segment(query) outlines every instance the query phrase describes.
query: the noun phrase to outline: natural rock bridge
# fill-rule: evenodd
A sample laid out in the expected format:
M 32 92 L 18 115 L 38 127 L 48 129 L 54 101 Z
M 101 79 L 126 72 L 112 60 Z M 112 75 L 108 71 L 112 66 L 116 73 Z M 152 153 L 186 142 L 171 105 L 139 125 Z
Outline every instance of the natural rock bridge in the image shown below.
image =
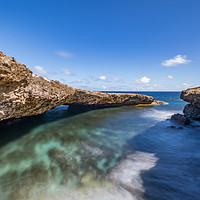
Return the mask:
M 60 81 L 55 81 L 35 75 L 23 64 L 18 63 L 13 57 L 6 56 L 5 54 L 0 51 L 0 121 L 11 118 L 18 118 L 24 116 L 28 116 L 41 114 L 50 109 L 63 104 L 102 107 L 115 106 L 130 105 L 160 103 L 160 102 L 154 100 L 154 98 L 149 96 L 138 94 L 114 93 L 110 93 L 94 92 L 78 89 L 73 88 L 59 82 Z

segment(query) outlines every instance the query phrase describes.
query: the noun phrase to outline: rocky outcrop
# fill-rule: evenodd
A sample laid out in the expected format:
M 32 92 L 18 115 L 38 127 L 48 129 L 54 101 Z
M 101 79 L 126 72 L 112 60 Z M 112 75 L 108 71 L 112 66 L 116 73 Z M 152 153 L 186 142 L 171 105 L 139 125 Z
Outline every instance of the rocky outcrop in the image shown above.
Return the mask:
M 188 102 L 195 105 L 200 106 L 200 87 L 195 87 L 197 88 L 192 88 L 185 90 L 182 91 L 181 94 L 180 98 L 187 102 Z
M 187 125 L 190 124 L 190 121 L 187 117 L 183 115 L 178 113 L 179 114 L 174 114 L 171 118 L 171 120 L 179 124 Z
M 182 91 L 180 98 L 184 100 L 185 101 L 189 102 L 191 104 L 187 104 L 184 109 L 183 112 L 186 117 L 196 120 L 200 120 L 200 87 L 195 87 L 197 88 L 192 88 Z
M 197 106 L 192 104 L 187 104 L 184 108 L 183 112 L 186 117 L 191 118 L 195 120 L 200 120 L 200 107 Z
M 4 53 L 0 52 L 0 121 L 11 118 L 18 118 L 24 116 L 28 116 L 41 114 L 50 109 L 57 106 L 65 104 L 71 105 L 94 106 L 100 107 L 113 106 L 130 105 L 158 103 L 153 99 L 155 98 L 149 96 L 137 94 L 117 93 L 110 93 L 94 92 L 78 89 L 73 88 L 59 82 L 60 81 L 55 81 L 35 75 L 23 64 L 18 63 L 13 57 L 6 56 Z

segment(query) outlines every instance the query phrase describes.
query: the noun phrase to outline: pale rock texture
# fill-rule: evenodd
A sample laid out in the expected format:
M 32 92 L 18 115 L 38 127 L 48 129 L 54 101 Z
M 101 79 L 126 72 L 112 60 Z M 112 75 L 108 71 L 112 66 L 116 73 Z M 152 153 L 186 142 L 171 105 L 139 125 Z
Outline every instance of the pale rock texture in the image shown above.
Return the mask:
M 200 87 L 195 87 L 197 88 L 192 88 L 185 90 L 182 91 L 181 94 L 180 98 L 183 99 L 183 100 L 195 105 L 199 106 L 200 108 Z
M 186 117 L 196 120 L 200 120 L 200 87 L 195 87 L 197 88 L 192 88 L 182 91 L 180 98 L 184 100 L 185 101 L 189 102 L 191 104 L 187 104 L 184 109 L 183 112 Z
M 55 81 L 35 75 L 23 64 L 18 63 L 13 57 L 6 56 L 5 54 L 0 51 L 0 121 L 11 118 L 19 118 L 25 116 L 29 116 L 41 114 L 50 109 L 63 104 L 72 105 L 90 106 L 99 107 L 118 106 L 127 105 L 150 104 L 154 105 L 162 103 L 154 100 L 154 98 L 149 96 L 137 94 L 115 93 L 110 93 L 94 92 L 78 89 L 73 88 L 59 82 L 60 81 Z

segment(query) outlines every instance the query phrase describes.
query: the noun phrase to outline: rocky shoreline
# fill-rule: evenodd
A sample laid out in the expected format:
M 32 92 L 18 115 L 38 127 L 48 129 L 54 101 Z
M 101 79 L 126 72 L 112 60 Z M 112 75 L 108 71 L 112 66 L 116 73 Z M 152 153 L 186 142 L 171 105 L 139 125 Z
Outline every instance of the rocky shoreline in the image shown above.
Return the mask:
M 182 91 L 180 98 L 187 102 L 189 102 L 189 104 L 187 104 L 184 108 L 183 112 L 186 117 L 196 120 L 200 120 L 200 87 L 195 87 L 197 88 L 192 88 Z
M 151 105 L 162 104 L 162 101 L 157 101 L 152 97 L 145 95 L 138 94 L 116 93 L 111 93 L 93 92 L 85 90 L 77 89 L 71 87 L 67 85 L 63 84 L 58 81 L 50 80 L 46 78 L 36 75 L 23 64 L 17 62 L 13 57 L 7 56 L 2 52 L 0 50 L 0 121 L 13 118 L 19 118 L 25 116 L 31 116 L 41 114 L 50 109 L 61 105 L 88 106 L 93 108 L 97 108 L 117 106 L 121 106 L 145 104 Z
M 188 104 L 184 107 L 183 112 L 184 115 L 180 114 L 174 114 L 171 118 L 171 120 L 176 122 L 180 124 L 186 125 L 190 124 L 190 119 L 195 120 L 200 120 L 200 87 L 194 87 L 196 88 L 192 88 L 185 90 L 182 91 L 180 97 L 183 100 L 187 102 L 189 102 L 189 104 Z

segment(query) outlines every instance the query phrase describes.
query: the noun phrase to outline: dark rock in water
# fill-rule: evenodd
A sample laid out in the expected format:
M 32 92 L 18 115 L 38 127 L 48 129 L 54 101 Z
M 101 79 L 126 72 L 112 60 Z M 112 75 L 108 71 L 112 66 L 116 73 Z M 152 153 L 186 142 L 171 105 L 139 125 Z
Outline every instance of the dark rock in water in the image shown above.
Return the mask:
M 191 104 L 187 104 L 184 108 L 183 112 L 186 117 L 196 120 L 200 120 L 200 107 L 196 105 Z
M 190 120 L 185 116 L 181 114 L 177 113 L 179 114 L 174 114 L 171 118 L 171 120 L 177 123 L 181 124 L 186 125 L 190 124 Z
M 167 128 L 169 128 L 181 130 L 184 128 L 179 126 L 178 127 L 174 126 L 173 126 L 167 126 Z

